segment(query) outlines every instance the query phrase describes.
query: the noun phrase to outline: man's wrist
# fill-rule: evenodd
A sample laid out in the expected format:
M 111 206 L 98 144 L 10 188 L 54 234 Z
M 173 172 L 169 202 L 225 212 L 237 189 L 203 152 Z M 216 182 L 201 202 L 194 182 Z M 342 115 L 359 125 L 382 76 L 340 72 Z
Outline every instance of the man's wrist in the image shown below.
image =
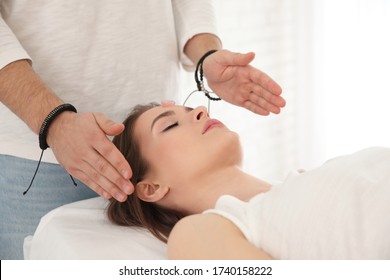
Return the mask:
M 196 35 L 188 41 L 184 48 L 184 52 L 191 61 L 195 64 L 197 64 L 200 59 L 207 51 L 212 50 L 219 50 L 223 47 L 222 46 L 220 39 L 216 36 L 212 34 L 206 33 L 202 33 L 204 34 L 198 34 Z
M 64 111 L 56 117 L 52 122 L 48 128 L 47 131 L 46 138 L 46 142 L 49 148 L 50 147 L 55 143 L 55 136 L 60 134 L 64 129 L 64 126 L 70 123 L 71 122 L 71 118 L 76 114 L 76 112 L 70 111 Z

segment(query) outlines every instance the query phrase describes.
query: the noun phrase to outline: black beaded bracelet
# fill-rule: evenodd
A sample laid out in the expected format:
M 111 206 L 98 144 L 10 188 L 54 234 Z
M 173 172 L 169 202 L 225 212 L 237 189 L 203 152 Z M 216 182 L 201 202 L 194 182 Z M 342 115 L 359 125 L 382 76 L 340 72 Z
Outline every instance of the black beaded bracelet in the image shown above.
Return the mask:
M 35 171 L 30 183 L 27 189 L 23 193 L 25 196 L 31 187 L 36 175 L 40 165 L 43 156 L 44 150 L 45 150 L 49 147 L 47 143 L 47 136 L 48 130 L 50 125 L 58 115 L 65 111 L 69 111 L 77 113 L 76 109 L 73 105 L 69 104 L 62 104 L 53 109 L 44 120 L 41 126 L 39 133 L 39 145 L 42 151 Z M 72 179 L 74 185 L 77 186 L 77 184 L 71 175 L 69 174 L 71 179 Z
M 195 72 L 195 80 L 197 85 L 198 91 L 202 91 L 209 100 L 215 101 L 219 101 L 222 99 L 218 98 L 212 97 L 210 95 L 210 91 L 206 90 L 204 86 L 203 77 L 203 63 L 205 59 L 206 58 L 210 55 L 216 52 L 218 50 L 210 50 L 204 54 L 199 60 L 196 67 Z
M 39 134 L 39 145 L 42 150 L 44 150 L 48 148 L 49 147 L 47 143 L 47 136 L 48 130 L 51 124 L 58 115 L 65 111 L 69 111 L 77 113 L 76 109 L 73 105 L 69 104 L 62 104 L 53 109 L 48 115 L 43 122 L 40 129 Z

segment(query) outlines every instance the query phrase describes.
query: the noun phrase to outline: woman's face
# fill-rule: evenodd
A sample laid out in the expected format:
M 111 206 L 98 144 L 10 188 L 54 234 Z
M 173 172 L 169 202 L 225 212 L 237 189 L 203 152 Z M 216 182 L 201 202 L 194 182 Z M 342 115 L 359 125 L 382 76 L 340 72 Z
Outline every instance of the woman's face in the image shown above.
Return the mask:
M 145 175 L 149 178 L 169 185 L 180 184 L 189 180 L 195 180 L 206 173 L 227 165 L 237 165 L 241 163 L 241 149 L 238 135 L 227 128 L 220 122 L 209 117 L 205 107 L 198 107 L 194 109 L 181 106 L 160 106 L 151 109 L 142 114 L 136 122 L 134 131 L 143 157 L 149 165 L 149 172 Z

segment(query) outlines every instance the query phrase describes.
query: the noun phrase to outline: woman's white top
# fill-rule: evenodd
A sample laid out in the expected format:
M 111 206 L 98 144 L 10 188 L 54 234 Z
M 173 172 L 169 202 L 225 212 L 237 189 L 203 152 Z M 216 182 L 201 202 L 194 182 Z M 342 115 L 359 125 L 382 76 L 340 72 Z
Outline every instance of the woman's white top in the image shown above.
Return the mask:
M 35 1 L 23 0 L 0 0 L 0 69 L 14 61 L 22 59 L 31 59 L 34 69 L 48 86 L 64 101 L 72 104 L 81 112 L 102 112 L 115 121 L 122 122 L 132 107 L 137 104 L 167 99 L 176 100 L 179 89 L 179 77 L 180 61 L 185 68 L 192 68 L 192 64 L 183 52 L 185 43 L 195 35 L 201 33 L 217 33 L 211 0 L 121 0 L 117 1 L 73 0 L 60 1 L 44 0 Z M 38 138 L 21 120 L 0 102 L 0 154 L 7 154 L 38 160 L 40 153 Z M 49 150 L 45 152 L 44 161 L 57 162 Z
M 370 148 L 350 155 L 334 158 L 318 168 L 301 174 L 292 172 L 280 185 L 273 186 L 270 191 L 255 196 L 248 202 L 241 201 L 234 197 L 226 195 L 219 198 L 215 208 L 204 213 L 215 213 L 223 216 L 232 221 L 243 233 L 247 239 L 257 247 L 262 249 L 276 259 L 390 259 L 390 148 Z

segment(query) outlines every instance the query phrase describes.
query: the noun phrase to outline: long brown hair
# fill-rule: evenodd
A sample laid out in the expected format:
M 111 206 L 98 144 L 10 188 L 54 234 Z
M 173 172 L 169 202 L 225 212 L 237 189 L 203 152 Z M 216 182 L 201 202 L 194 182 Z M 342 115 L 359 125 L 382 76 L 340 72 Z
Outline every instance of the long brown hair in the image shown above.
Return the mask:
M 146 202 L 139 199 L 135 193 L 128 196 L 126 202 L 120 202 L 111 198 L 107 213 L 109 218 L 113 223 L 124 226 L 135 226 L 147 228 L 154 236 L 166 243 L 173 226 L 184 216 L 175 211 L 164 208 L 154 203 Z M 134 134 L 134 128 L 136 120 L 146 111 L 160 105 L 156 103 L 151 103 L 144 105 L 139 105 L 135 106 L 124 122 L 125 127 L 124 132 L 113 139 L 113 143 L 122 153 L 131 166 L 133 172 L 133 176 L 130 180 L 134 186 L 143 179 L 148 170 L 148 164 L 143 158 L 140 152 L 139 145 Z

